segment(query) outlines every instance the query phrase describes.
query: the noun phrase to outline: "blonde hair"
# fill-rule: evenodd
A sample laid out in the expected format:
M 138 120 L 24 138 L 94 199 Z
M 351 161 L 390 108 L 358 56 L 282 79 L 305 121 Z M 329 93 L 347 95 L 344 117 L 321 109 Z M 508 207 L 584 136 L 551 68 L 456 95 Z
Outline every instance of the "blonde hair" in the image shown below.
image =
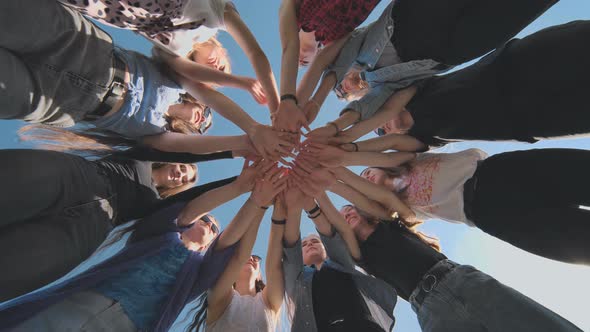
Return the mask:
M 221 70 L 227 74 L 231 74 L 231 65 L 227 50 L 223 46 L 218 40 L 218 39 L 214 36 L 204 42 L 193 44 L 192 49 L 186 56 L 191 61 L 195 62 L 195 55 L 199 53 L 204 47 L 209 46 L 216 48 L 218 48 L 220 52 L 222 57 L 226 61 L 226 66 Z
M 370 88 L 368 81 L 363 80 L 360 74 L 362 70 L 352 67 L 345 75 L 345 79 L 350 79 L 353 83 L 359 87 L 359 89 L 355 91 L 347 93 L 343 98 L 347 101 L 352 101 L 357 100 L 365 96 L 369 92 Z

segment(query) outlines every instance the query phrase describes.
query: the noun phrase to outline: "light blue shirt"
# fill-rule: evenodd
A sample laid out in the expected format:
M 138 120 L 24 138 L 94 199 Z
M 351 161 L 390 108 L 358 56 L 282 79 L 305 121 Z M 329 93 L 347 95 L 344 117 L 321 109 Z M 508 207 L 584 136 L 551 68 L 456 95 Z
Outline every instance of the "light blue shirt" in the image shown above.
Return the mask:
M 337 80 L 336 86 L 340 85 L 346 74 L 353 67 L 363 71 L 361 75 L 363 79 L 369 83 L 370 90 L 364 97 L 348 104 L 343 111 L 355 111 L 360 113 L 362 120 L 372 117 L 394 92 L 409 86 L 417 81 L 451 69 L 452 67 L 438 62 L 432 59 L 415 60 L 393 64 L 376 69 L 377 63 L 387 45 L 391 43 L 391 38 L 394 32 L 394 24 L 391 14 L 395 0 L 384 9 L 378 20 L 365 27 L 356 29 L 344 45 L 337 58 L 323 74 L 335 73 Z
M 184 92 L 180 86 L 160 71 L 152 59 L 136 52 L 114 47 L 114 54 L 126 63 L 130 76 L 130 81 L 127 86 L 127 90 L 122 108 L 114 114 L 91 122 L 91 124 L 100 129 L 111 131 L 129 138 L 138 138 L 144 136 L 154 135 L 166 132 L 167 122 L 164 117 L 169 106 L 180 103 L 180 94 Z

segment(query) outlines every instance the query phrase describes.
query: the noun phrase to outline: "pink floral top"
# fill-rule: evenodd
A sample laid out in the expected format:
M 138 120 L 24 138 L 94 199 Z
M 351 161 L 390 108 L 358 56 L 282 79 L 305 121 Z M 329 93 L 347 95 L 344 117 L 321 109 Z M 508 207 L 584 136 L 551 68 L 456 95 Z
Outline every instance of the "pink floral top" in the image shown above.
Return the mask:
M 203 42 L 215 34 L 217 28 L 224 28 L 223 16 L 226 4 L 236 8 L 230 0 L 59 0 L 64 4 L 104 24 L 135 31 L 143 35 L 160 46 L 180 55 L 192 47 L 192 42 Z M 174 46 L 175 35 L 179 33 L 186 34 L 186 31 L 191 31 L 191 36 L 188 40 L 189 45 Z M 177 50 L 183 48 L 181 52 Z
M 476 170 L 478 161 L 485 159 L 487 155 L 484 151 L 477 149 L 470 149 L 455 153 L 422 153 L 412 164 L 409 172 L 394 181 L 394 185 L 397 192 L 403 191 L 407 203 L 416 214 L 419 219 L 439 219 L 456 223 L 463 223 L 472 226 L 472 222 L 467 219 L 464 212 L 463 189 L 465 182 L 472 177 Z

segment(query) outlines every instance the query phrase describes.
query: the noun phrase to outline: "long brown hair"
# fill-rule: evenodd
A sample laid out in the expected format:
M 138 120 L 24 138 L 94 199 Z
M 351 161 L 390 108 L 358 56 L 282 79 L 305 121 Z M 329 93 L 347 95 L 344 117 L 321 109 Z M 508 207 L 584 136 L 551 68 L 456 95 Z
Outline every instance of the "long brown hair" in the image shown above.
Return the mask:
M 396 167 L 391 167 L 387 168 L 383 167 L 368 167 L 362 170 L 359 175 L 362 177 L 364 173 L 368 170 L 372 168 L 381 170 L 389 177 L 393 178 L 400 177 L 410 172 L 411 168 L 410 163 L 405 163 L 401 165 Z M 406 201 L 406 194 L 405 192 L 407 188 L 404 189 L 396 193 L 402 200 Z
M 195 176 L 186 183 L 176 187 L 157 187 L 158 193 L 161 198 L 166 198 L 168 197 L 184 191 L 188 189 L 194 185 L 198 181 L 199 175 L 197 166 L 194 164 L 184 164 L 193 169 Z M 153 162 L 152 165 L 152 171 L 162 168 L 167 165 L 171 164 L 173 163 L 167 163 Z
M 101 157 L 112 153 L 118 150 L 123 150 L 134 147 L 138 145 L 137 141 L 123 136 L 117 133 L 111 131 L 93 128 L 79 129 L 67 129 L 41 124 L 23 126 L 18 132 L 19 139 L 23 141 L 34 141 L 39 142 L 37 146 L 43 149 L 64 152 L 68 152 L 88 156 Z M 164 115 L 167 122 L 167 128 L 169 131 L 186 134 L 200 134 L 198 127 L 193 123 L 177 118 Z M 189 102 L 186 96 L 183 94 L 183 102 Z
M 409 227 L 400 219 L 395 220 L 391 221 L 383 221 L 363 210 L 353 205 L 345 205 L 342 207 L 350 207 L 356 210 L 357 213 L 371 225 L 375 225 L 379 223 L 398 223 L 399 227 L 406 231 L 415 235 L 419 239 L 423 242 L 428 245 L 435 250 L 439 252 L 441 251 L 440 243 L 439 239 L 433 236 L 424 233 L 416 229 L 416 225 Z

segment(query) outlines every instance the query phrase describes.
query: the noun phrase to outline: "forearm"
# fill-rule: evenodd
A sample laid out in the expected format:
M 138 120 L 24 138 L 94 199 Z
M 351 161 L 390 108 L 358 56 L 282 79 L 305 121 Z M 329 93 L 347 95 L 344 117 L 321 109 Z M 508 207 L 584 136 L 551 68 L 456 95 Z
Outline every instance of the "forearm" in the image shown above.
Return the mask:
M 224 16 L 227 30 L 232 36 L 245 53 L 253 67 L 257 77 L 266 95 L 271 112 L 275 112 L 278 107 L 279 101 L 274 75 L 267 57 L 261 48 L 256 39 L 246 24 L 242 20 L 237 12 L 232 8 L 228 9 L 227 7 Z
M 226 185 L 209 191 L 190 201 L 181 212 L 178 217 L 178 224 L 181 226 L 189 225 L 202 216 L 220 205 L 237 197 L 246 191 L 234 182 L 231 183 Z
M 425 145 L 413 137 L 401 134 L 389 134 L 386 135 L 362 141 L 356 143 L 358 147 L 358 151 L 374 152 L 390 150 L 405 151 L 409 152 L 416 151 L 424 151 Z
M 276 83 L 275 77 L 272 71 L 270 64 L 268 60 L 263 52 L 258 56 L 253 56 L 250 60 L 253 65 L 256 75 L 264 91 L 268 101 L 268 105 L 271 112 L 272 113 L 276 112 L 278 108 L 279 102 L 279 96 Z
M 283 248 L 282 243 L 285 229 L 285 225 L 280 225 L 272 223 L 271 228 L 265 267 L 267 284 L 264 290 L 267 302 L 271 310 L 278 312 L 280 309 L 283 301 L 284 289 L 284 280 L 282 264 L 282 252 Z
M 323 73 L 336 58 L 349 36 L 345 36 L 331 43 L 319 51 L 301 80 L 297 92 L 297 97 L 300 102 L 304 103 L 309 99 L 316 87 Z M 329 89 L 333 88 L 336 82 L 335 75 L 334 76 L 333 83 Z
M 326 193 L 324 192 L 317 197 L 318 202 L 322 208 L 324 214 L 328 221 L 342 237 L 346 244 L 352 257 L 356 260 L 360 260 L 362 256 L 358 242 L 352 229 L 346 222 L 342 216 L 333 204 Z
M 330 189 L 330 191 L 342 197 L 353 204 L 358 208 L 378 218 L 382 219 L 387 220 L 391 219 L 386 209 L 378 203 L 368 198 L 364 195 L 350 186 L 344 183 L 336 182 Z
M 284 244 L 288 247 L 292 247 L 299 240 L 300 236 L 300 229 L 301 217 L 302 211 L 300 206 L 298 207 L 288 207 L 287 216 L 287 222 L 285 227 L 284 238 Z
M 234 181 L 238 177 L 230 177 L 228 178 L 212 182 L 202 185 L 193 187 L 181 192 L 174 195 L 168 197 L 160 201 L 153 205 L 153 207 L 148 208 L 145 215 L 149 214 L 149 211 L 156 211 L 163 208 L 171 205 L 177 202 L 187 202 L 213 189 L 221 187 L 230 183 Z
M 377 152 L 348 152 L 344 154 L 344 166 L 356 166 L 379 167 L 396 167 L 414 159 L 415 157 L 415 153 L 403 152 L 391 152 L 387 153 Z
M 212 153 L 217 152 L 231 150 L 245 150 L 249 149 L 248 140 L 247 136 L 243 135 L 237 136 L 213 136 L 191 135 L 169 132 L 158 135 L 148 136 L 142 138 L 142 143 L 146 145 L 162 151 L 198 154 Z
M 298 27 L 296 19 L 296 15 L 295 0 L 283 0 L 281 4 L 279 19 L 279 27 L 282 49 L 280 83 L 280 94 L 283 95 L 296 93 L 296 84 L 298 68 L 299 54 L 299 42 Z
M 260 222 L 265 212 L 265 210 L 259 207 L 249 198 L 242 207 L 233 219 L 231 223 L 227 226 L 217 242 L 215 249 L 220 250 L 230 246 L 239 241 L 244 235 L 252 223 L 253 222 Z M 257 227 L 255 232 L 252 234 L 252 242 L 250 246 L 250 253 L 256 237 Z M 242 253 L 243 257 L 247 258 L 251 254 L 244 251 Z
M 213 287 L 209 290 L 207 299 L 208 303 L 207 320 L 209 324 L 216 321 L 223 313 L 231 301 L 231 294 L 235 280 L 238 278 L 240 271 L 249 258 L 253 248 L 261 221 L 263 215 L 247 215 L 241 208 L 232 222 L 239 220 L 248 225 L 246 232 L 242 236 L 232 257 Z M 220 243 L 227 231 L 223 231 L 214 249 L 218 250 Z M 246 219 L 251 218 L 251 220 Z
M 331 73 L 323 78 L 320 85 L 311 99 L 315 103 L 319 106 L 312 112 L 306 115 L 308 119 L 309 123 L 313 122 L 321 109 L 321 107 L 325 101 L 336 81 L 336 77 L 334 73 Z
M 392 192 L 383 186 L 375 184 L 365 179 L 345 168 L 341 167 L 334 172 L 337 178 L 350 186 L 368 198 L 368 199 L 376 201 L 389 210 L 392 210 L 397 212 L 403 217 L 414 215 L 411 209 Z M 389 219 L 392 217 L 386 217 Z
M 317 230 L 320 234 L 332 237 L 332 228 L 324 213 L 323 214 L 323 209 L 321 209 L 313 214 L 318 216 L 314 218 L 310 218 L 314 224 Z M 307 201 L 305 206 L 304 204 L 304 208 L 307 212 L 315 208 L 316 204 L 314 200 L 310 200 L 308 203 Z
M 243 88 L 243 82 L 239 76 L 225 73 L 225 72 L 195 62 L 185 58 L 176 56 L 175 58 L 165 57 L 165 62 L 173 69 L 176 74 L 181 76 L 186 79 L 199 83 L 212 84 L 239 88 Z

